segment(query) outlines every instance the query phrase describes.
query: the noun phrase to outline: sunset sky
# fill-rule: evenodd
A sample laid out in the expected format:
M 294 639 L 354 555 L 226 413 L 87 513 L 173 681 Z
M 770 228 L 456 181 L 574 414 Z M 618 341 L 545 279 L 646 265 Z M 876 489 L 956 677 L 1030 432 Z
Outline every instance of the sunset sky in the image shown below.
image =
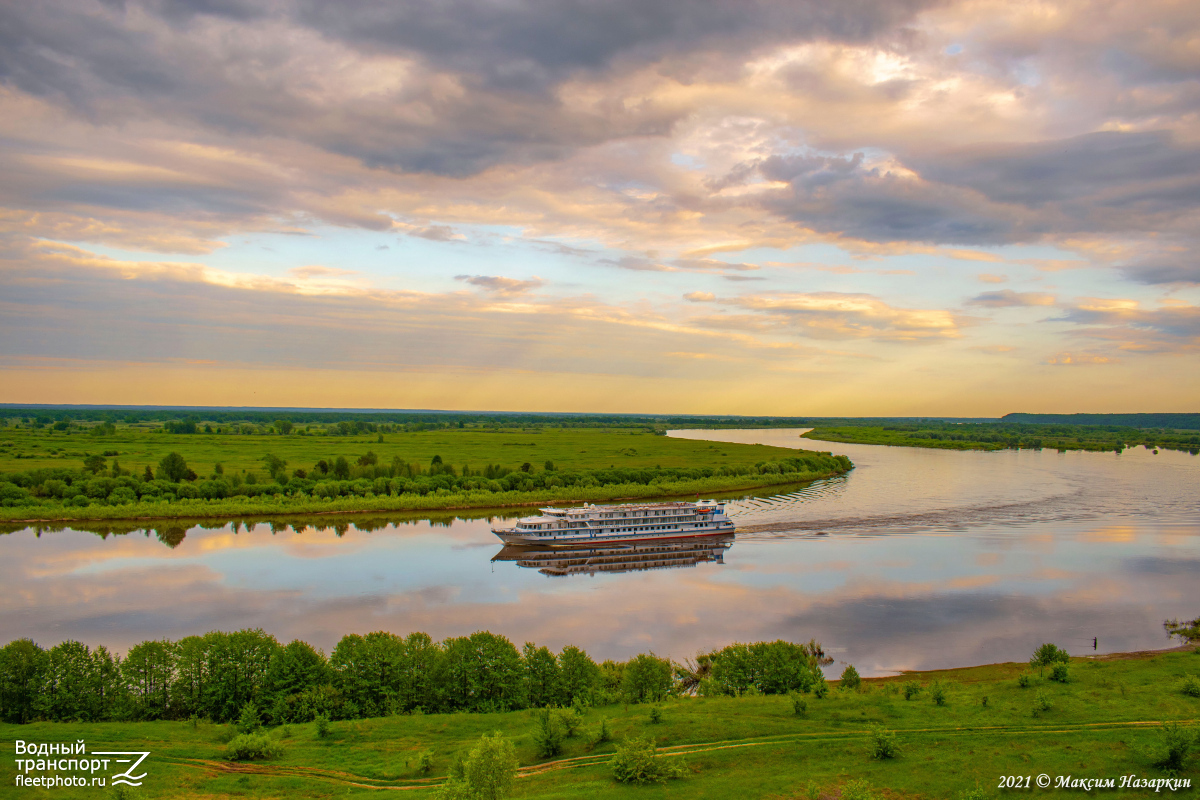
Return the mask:
M 42 0 L 0 3 L 0 402 L 288 406 L 809 415 L 998 415 L 1013 411 L 1196 411 L 1200 388 L 1200 21 L 1194 2 L 926 2 L 922 0 L 441 0 Z

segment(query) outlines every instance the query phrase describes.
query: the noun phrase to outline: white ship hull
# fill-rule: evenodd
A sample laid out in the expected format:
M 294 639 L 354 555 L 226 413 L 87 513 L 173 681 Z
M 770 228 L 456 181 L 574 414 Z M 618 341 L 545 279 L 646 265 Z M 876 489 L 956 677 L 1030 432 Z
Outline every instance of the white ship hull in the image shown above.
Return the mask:
M 602 542 L 641 542 L 727 535 L 735 532 L 734 525 L 725 514 L 723 504 L 715 501 L 649 503 L 608 506 L 587 505 L 568 509 L 544 508 L 541 516 L 521 518 L 514 527 L 505 529 L 491 528 L 505 544 L 552 546 L 584 545 Z

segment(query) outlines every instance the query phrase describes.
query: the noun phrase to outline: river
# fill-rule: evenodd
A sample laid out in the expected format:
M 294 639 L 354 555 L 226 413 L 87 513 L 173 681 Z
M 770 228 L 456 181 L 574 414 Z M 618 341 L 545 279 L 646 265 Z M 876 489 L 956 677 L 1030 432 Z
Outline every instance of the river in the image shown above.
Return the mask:
M 1200 615 L 1200 459 L 1185 453 L 1134 449 L 1118 454 L 1021 450 L 986 453 L 828 443 L 800 439 L 801 430 L 672 431 L 673 436 L 834 451 L 854 460 L 854 472 L 777 496 L 737 499 L 728 506 L 740 529 L 735 541 L 568 566 L 550 555 L 507 561 L 485 518 L 469 515 L 354 522 L 354 518 L 275 522 L 252 525 L 176 526 L 101 535 L 87 530 L 16 530 L 0 537 L 0 642 L 27 636 L 47 647 L 69 637 L 122 652 L 142 639 L 177 638 L 210 630 L 261 627 L 282 640 L 303 638 L 328 652 L 344 632 L 424 630 L 437 638 L 488 629 L 520 643 L 581 646 L 598 659 L 623 658 L 649 650 L 678 660 L 733 641 L 818 639 L 834 657 L 831 676 L 851 662 L 865 675 L 1026 659 L 1037 645 L 1050 640 L 1078 655 L 1170 646 L 1161 625 L 1164 618 Z

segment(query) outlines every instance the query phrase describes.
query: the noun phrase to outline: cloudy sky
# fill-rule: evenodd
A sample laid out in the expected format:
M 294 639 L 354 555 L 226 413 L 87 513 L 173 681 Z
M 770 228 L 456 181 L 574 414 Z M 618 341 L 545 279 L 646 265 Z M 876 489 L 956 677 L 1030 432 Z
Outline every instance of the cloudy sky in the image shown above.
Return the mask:
M 0 402 L 199 404 L 705 413 L 998 415 L 1011 411 L 1195 411 L 1200 385 L 1200 15 L 1189 1 L 676 0 L 47 0 L 0 3 Z

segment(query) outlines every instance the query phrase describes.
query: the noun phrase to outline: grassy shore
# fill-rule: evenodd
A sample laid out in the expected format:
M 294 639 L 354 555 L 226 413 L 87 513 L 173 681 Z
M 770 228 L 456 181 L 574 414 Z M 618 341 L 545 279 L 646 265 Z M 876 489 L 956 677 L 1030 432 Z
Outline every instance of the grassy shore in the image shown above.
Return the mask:
M 661 723 L 651 723 L 648 705 L 614 706 L 587 710 L 584 728 L 553 761 L 536 758 L 533 712 L 402 716 L 332 723 L 328 737 L 318 737 L 315 723 L 271 731 L 284 748 L 278 759 L 242 764 L 224 760 L 224 742 L 233 736 L 233 727 L 200 722 L 0 725 L 7 742 L 87 742 L 88 750 L 150 750 L 145 781 L 136 796 L 160 798 L 237 797 L 266 798 L 314 798 L 379 795 L 381 789 L 410 789 L 409 797 L 431 797 L 455 758 L 464 754 L 483 733 L 499 730 L 514 741 L 522 767 L 513 798 L 621 798 L 644 797 L 717 798 L 836 798 L 850 780 L 867 780 L 882 798 L 955 798 L 978 785 L 988 797 L 1049 794 L 1054 789 L 998 790 L 1000 776 L 1071 776 L 1075 778 L 1165 777 L 1153 754 L 1162 721 L 1193 721 L 1200 717 L 1200 700 L 1180 692 L 1183 676 L 1200 673 L 1200 654 L 1191 649 L 1072 660 L 1069 683 L 1056 683 L 1034 672 L 1028 688 L 1017 684 L 1027 665 L 1010 663 L 865 680 L 861 691 L 832 691 L 824 700 L 806 695 L 807 711 L 797 716 L 790 697 L 684 698 L 661 704 Z M 650 736 L 662 752 L 683 760 L 687 777 L 661 786 L 633 787 L 614 783 L 608 762 L 618 742 L 632 736 Z M 895 732 L 900 749 L 895 759 L 876 760 L 870 755 L 873 727 Z M 9 790 L 22 797 L 98 797 L 99 789 Z M 587 740 L 605 718 L 616 741 L 592 746 Z M 434 752 L 434 770 L 428 778 L 417 771 L 417 755 L 426 748 Z M 11 757 L 0 762 L 0 785 L 15 786 L 15 766 Z M 1180 774 L 1196 783 L 1197 759 L 1193 754 Z M 906 701 L 903 685 L 918 682 L 923 690 Z M 1120 797 L 1149 797 L 1154 790 L 1123 790 Z M 933 703 L 935 683 L 945 688 L 945 705 Z M 1196 797 L 1195 787 L 1172 796 Z M 1050 708 L 1033 714 L 1039 698 Z
M 1200 432 L 1090 425 L 991 423 L 953 423 L 930 421 L 898 423 L 887 425 L 846 425 L 820 426 L 804 434 L 804 438 L 830 442 L 963 450 L 998 450 L 1015 448 L 1102 451 L 1120 451 L 1128 447 L 1141 446 L 1151 449 L 1161 448 L 1200 453 Z

